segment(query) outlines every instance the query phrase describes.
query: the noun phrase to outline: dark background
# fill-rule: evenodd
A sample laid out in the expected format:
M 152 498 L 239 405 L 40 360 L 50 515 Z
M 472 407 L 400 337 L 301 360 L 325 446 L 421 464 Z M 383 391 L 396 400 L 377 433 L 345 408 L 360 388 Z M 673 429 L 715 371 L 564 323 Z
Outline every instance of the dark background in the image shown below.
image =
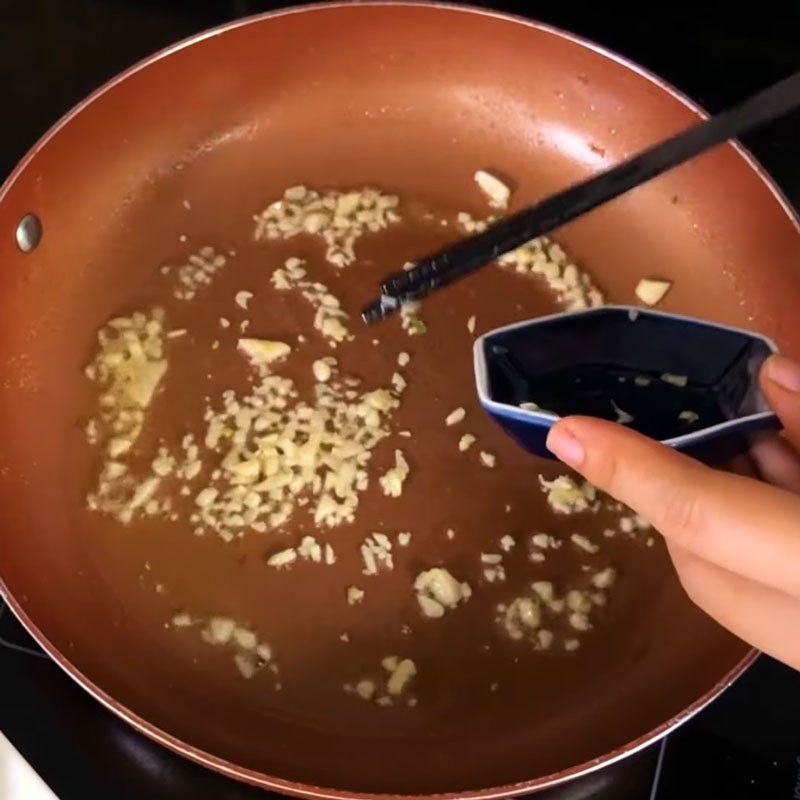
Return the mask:
M 67 110 L 99 84 L 151 52 L 211 26 L 274 7 L 273 3 L 239 0 L 0 0 L 0 181 L 41 134 Z M 269 795 L 228 781 L 173 755 L 133 732 L 80 690 L 48 660 L 12 648 L 33 645 L 0 602 L 0 728 L 63 800 L 156 800 L 177 798 L 195 800 L 258 800 Z M 536 796 L 542 800 L 671 800 L 675 798 L 796 798 L 800 747 L 800 675 L 764 657 L 725 695 L 666 741 L 582 781 Z M 655 71 L 713 112 L 800 67 L 800 0 L 748 3 L 748 13 L 734 11 L 733 3 L 645 4 L 623 12 L 609 3 L 553 0 L 549 2 L 491 3 L 493 7 L 527 15 L 592 38 Z M 800 204 L 800 114 L 745 139 L 796 206 Z
M 2 100 L 2 146 L 0 150 L 0 175 L 6 174 L 34 141 L 54 121 L 99 84 L 154 51 L 201 30 L 240 17 L 288 4 L 255 0 L 0 0 L 0 96 Z M 713 111 L 800 67 L 800 2 L 795 0 L 744 3 L 745 11 L 737 11 L 733 2 L 660 3 L 647 2 L 636 5 L 580 0 L 482 3 L 527 16 L 579 33 L 618 51 L 658 73 Z M 800 125 L 796 120 L 777 123 L 770 131 L 758 133 L 746 139 L 769 170 L 780 165 L 781 182 L 789 184 L 800 182 Z

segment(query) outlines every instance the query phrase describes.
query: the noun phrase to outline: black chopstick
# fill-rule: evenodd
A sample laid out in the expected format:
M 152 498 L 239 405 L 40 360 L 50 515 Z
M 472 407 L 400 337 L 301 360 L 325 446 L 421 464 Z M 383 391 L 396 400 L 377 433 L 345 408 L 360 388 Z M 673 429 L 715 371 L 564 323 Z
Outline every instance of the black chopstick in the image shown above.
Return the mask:
M 460 241 L 420 260 L 412 270 L 394 273 L 381 284 L 381 295 L 362 310 L 362 319 L 370 324 L 398 311 L 404 302 L 418 299 L 458 279 L 533 239 L 549 232 L 725 141 L 794 110 L 800 105 L 800 72 L 797 72 L 735 106 L 704 121 L 583 182 L 575 184 L 565 190 L 489 226 L 485 231 Z

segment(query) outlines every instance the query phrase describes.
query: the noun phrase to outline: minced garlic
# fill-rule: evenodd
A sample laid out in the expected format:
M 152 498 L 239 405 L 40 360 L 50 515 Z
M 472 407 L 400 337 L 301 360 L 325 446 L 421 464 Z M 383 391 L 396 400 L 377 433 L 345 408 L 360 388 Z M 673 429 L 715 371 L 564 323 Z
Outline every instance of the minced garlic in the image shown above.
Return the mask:
M 516 640 L 520 640 L 533 633 L 540 627 L 542 620 L 541 608 L 538 600 L 533 597 L 517 597 L 505 609 L 502 619 L 504 627 L 510 638 Z
M 460 452 L 465 452 L 475 443 L 476 439 L 475 435 L 469 434 L 463 434 L 459 441 L 458 446 Z
M 560 476 L 551 481 L 547 481 L 540 474 L 539 479 L 542 490 L 547 493 L 547 502 L 553 510 L 559 513 L 570 514 L 585 511 L 593 508 L 597 493 L 596 487 L 587 482 L 580 486 L 571 478 L 566 475 Z
M 276 269 L 272 275 L 272 283 L 275 288 L 282 291 L 297 289 L 315 310 L 314 326 L 329 342 L 332 347 L 353 338 L 346 325 L 348 314 L 341 309 L 340 301 L 322 283 L 309 279 L 303 260 L 293 257 L 286 260 L 283 268 Z
M 500 543 L 501 548 L 506 552 L 510 552 L 516 544 L 515 538 L 508 533 L 501 538 Z
M 495 175 L 485 170 L 478 170 L 474 175 L 474 179 L 483 193 L 489 198 L 489 203 L 491 207 L 501 210 L 506 210 L 510 197 L 511 191 L 509 187 Z
M 590 554 L 598 553 L 599 547 L 593 543 L 585 536 L 581 534 L 573 533 L 570 537 L 573 544 L 580 549 Z
M 638 299 L 646 305 L 651 307 L 656 305 L 660 302 L 670 289 L 672 285 L 671 281 L 647 279 L 641 279 L 636 286 L 635 293 Z
M 671 373 L 664 373 L 659 377 L 662 381 L 680 388 L 684 388 L 688 384 L 688 379 L 686 375 L 679 375 Z
M 497 261 L 500 266 L 512 269 L 519 273 L 541 276 L 568 311 L 572 311 L 602 306 L 605 302 L 601 291 L 594 285 L 590 276 L 571 261 L 560 246 L 543 236 L 533 240 L 512 251 L 501 256 Z
M 415 662 L 411 659 L 392 655 L 384 657 L 381 661 L 381 666 L 385 674 L 379 678 L 367 677 L 361 679 L 355 683 L 346 683 L 343 688 L 346 693 L 358 696 L 361 700 L 372 702 L 381 707 L 387 707 L 395 705 L 399 701 L 404 700 L 407 706 L 416 706 L 417 698 L 407 694 L 407 688 L 418 671 Z
M 260 367 L 271 363 L 275 361 L 284 359 L 291 353 L 291 347 L 283 342 L 248 338 L 240 338 L 237 343 L 237 347 L 241 352 L 245 354 L 252 364 Z
M 248 310 L 248 304 L 251 299 L 254 296 L 252 292 L 245 290 L 241 290 L 236 293 L 235 298 L 235 304 L 244 310 Z
M 86 368 L 85 373 L 100 389 L 98 416 L 87 425 L 87 437 L 92 444 L 105 446 L 106 456 L 96 488 L 87 499 L 90 509 L 113 515 L 121 522 L 129 522 L 136 512 L 163 513 L 169 510 L 169 501 L 152 503 L 162 476 L 155 474 L 139 481 L 133 477 L 124 459 L 131 454 L 143 427 L 146 412 L 167 369 L 167 362 L 163 350 L 164 337 L 163 312 L 156 308 L 149 316 L 141 312 L 113 319 L 98 332 L 98 351 L 93 360 Z
M 409 473 L 409 466 L 402 453 L 399 449 L 395 451 L 395 464 L 379 480 L 385 495 L 392 497 L 399 497 L 402 493 L 404 483 Z
M 417 301 L 406 301 L 401 307 L 400 313 L 401 327 L 407 332 L 409 336 L 421 335 L 427 332 L 427 327 L 423 320 L 418 316 L 418 312 L 422 305 Z
M 211 475 L 211 484 L 197 495 L 198 510 L 189 521 L 201 529 L 212 528 L 226 541 L 248 528 L 263 532 L 283 526 L 298 507 L 307 504 L 316 525 L 332 527 L 353 520 L 359 495 L 370 485 L 367 469 L 375 445 L 389 434 L 387 419 L 400 402 L 390 390 L 378 389 L 360 394 L 353 379 L 339 377 L 335 359 L 329 358 L 330 378 L 314 385 L 315 402 L 299 402 L 293 382 L 277 375 L 263 374 L 248 395 L 240 397 L 230 390 L 222 393 L 222 409 L 206 411 L 207 430 L 204 443 L 218 461 L 220 467 Z
M 233 663 L 243 679 L 251 679 L 265 668 L 276 677 L 279 671 L 271 646 L 266 642 L 260 639 L 254 631 L 229 617 L 218 615 L 208 617 L 203 625 L 203 619 L 184 612 L 178 612 L 170 619 L 173 628 L 185 628 L 203 626 L 200 630 L 200 637 L 205 643 L 217 647 L 225 647 L 233 651 Z M 278 691 L 281 685 L 276 682 L 273 687 Z
M 186 264 L 175 267 L 165 266 L 161 268 L 161 274 L 166 275 L 176 274 L 177 279 L 173 294 L 176 299 L 187 301 L 193 299 L 201 288 L 210 284 L 213 278 L 226 264 L 226 257 L 216 252 L 212 247 L 204 246 L 196 253 L 189 256 Z
M 466 602 L 472 594 L 471 587 L 465 582 L 458 581 L 447 569 L 440 567 L 434 567 L 419 574 L 415 580 L 414 587 L 417 596 L 417 600 L 424 615 L 431 618 L 438 618 L 443 616 L 446 610 L 455 608 L 459 603 Z
M 466 413 L 465 409 L 463 407 L 459 407 L 450 412 L 446 418 L 445 422 L 447 426 L 452 426 L 457 424 L 464 420 Z
M 286 548 L 271 555 L 267 561 L 268 566 L 279 568 L 290 566 L 292 564 L 296 561 L 298 556 L 296 548 Z
M 348 587 L 346 591 L 346 598 L 348 605 L 354 605 L 360 603 L 363 599 L 365 595 L 365 591 L 354 585 Z
M 378 232 L 400 219 L 397 210 L 400 201 L 396 196 L 383 194 L 376 189 L 368 188 L 348 192 L 330 191 L 322 193 L 302 186 L 294 186 L 286 189 L 281 199 L 275 201 L 254 218 L 256 223 L 255 236 L 256 241 L 268 239 L 287 239 L 299 234 L 320 236 L 326 244 L 326 259 L 335 266 L 340 268 L 348 266 L 356 260 L 355 245 L 359 238 L 369 232 Z
M 381 568 L 389 570 L 393 570 L 392 543 L 388 536 L 381 532 L 375 532 L 366 537 L 360 547 L 360 551 L 364 565 L 363 574 L 368 575 L 376 575 Z

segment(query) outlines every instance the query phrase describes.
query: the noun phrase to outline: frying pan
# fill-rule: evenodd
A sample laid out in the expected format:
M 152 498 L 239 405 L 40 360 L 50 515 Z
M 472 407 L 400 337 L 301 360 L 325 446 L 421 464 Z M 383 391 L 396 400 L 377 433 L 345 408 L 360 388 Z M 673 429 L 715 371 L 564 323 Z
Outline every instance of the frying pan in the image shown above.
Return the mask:
M 190 327 L 198 355 L 183 358 L 177 349 L 159 405 L 163 412 L 143 446 L 201 414 L 203 395 L 247 380 L 234 356 L 212 359 L 208 346 L 237 289 L 256 289 L 250 318 L 272 335 L 287 331 L 294 318 L 288 309 L 257 302 L 273 268 L 297 249 L 292 242 L 269 249 L 252 242 L 252 217 L 291 184 L 337 187 L 376 185 L 446 211 L 483 210 L 470 178 L 476 168 L 492 168 L 514 180 L 515 196 L 531 202 L 693 122 L 703 112 L 662 81 L 594 44 L 537 23 L 460 6 L 366 3 L 309 7 L 244 20 L 183 42 L 130 69 L 79 105 L 38 142 L 0 190 L 0 421 L 0 590 L 15 614 L 59 665 L 97 699 L 152 739 L 222 773 L 286 793 L 310 797 L 445 795 L 489 798 L 538 789 L 603 766 L 657 739 L 710 701 L 750 664 L 755 653 L 690 606 L 661 547 L 613 546 L 623 576 L 606 620 L 572 660 L 525 653 L 493 633 L 491 611 L 502 595 L 527 581 L 522 557 L 504 587 L 487 588 L 439 626 L 413 618 L 414 636 L 402 638 L 401 626 L 416 611 L 407 584 L 420 568 L 445 560 L 468 571 L 499 528 L 506 496 L 515 498 L 506 526 L 528 531 L 548 513 L 535 487 L 538 473 L 555 476 L 554 467 L 526 456 L 481 416 L 470 387 L 470 340 L 454 336 L 470 311 L 478 314 L 480 331 L 556 309 L 548 292 L 490 271 L 430 300 L 428 345 L 411 342 L 421 391 L 410 395 L 401 423 L 415 427 L 413 456 L 428 467 L 392 509 L 412 524 L 417 548 L 368 591 L 371 602 L 356 614 L 341 600 L 342 576 L 334 570 L 268 576 L 263 559 L 265 539 L 250 535 L 232 546 L 153 519 L 121 528 L 88 512 L 84 500 L 98 466 L 80 428 L 95 399 L 81 371 L 91 357 L 96 330 L 112 316 L 162 302 L 173 327 Z M 758 164 L 739 145 L 728 145 L 567 227 L 558 238 L 616 302 L 631 302 L 636 281 L 646 273 L 675 281 L 664 309 L 760 330 L 790 355 L 800 356 L 797 218 Z M 177 605 L 243 618 L 271 637 L 282 657 L 282 693 L 235 678 L 228 659 L 164 626 Z M 456 233 L 443 228 L 437 236 L 400 227 L 363 245 L 359 267 L 329 278 L 347 308 L 358 310 L 383 274 Z M 417 660 L 419 707 L 380 714 L 337 689 L 355 670 L 403 646 Z M 191 307 L 165 301 L 158 270 L 206 243 L 237 254 L 206 300 Z M 427 418 L 463 404 L 502 467 L 472 480 L 450 455 L 442 424 Z M 356 542 L 388 513 L 378 494 L 364 499 L 359 528 L 344 526 L 336 535 L 343 568 L 357 574 Z M 382 352 L 410 348 L 406 334 L 387 325 L 360 353 L 365 374 L 385 367 Z M 41 242 L 28 253 L 16 245 L 17 224 L 31 212 L 42 222 Z M 581 529 L 582 521 L 546 518 L 562 533 Z M 375 454 L 376 469 L 390 462 L 392 447 Z M 565 573 L 578 563 L 565 555 L 553 568 Z M 441 533 L 452 524 L 459 532 L 450 542 Z

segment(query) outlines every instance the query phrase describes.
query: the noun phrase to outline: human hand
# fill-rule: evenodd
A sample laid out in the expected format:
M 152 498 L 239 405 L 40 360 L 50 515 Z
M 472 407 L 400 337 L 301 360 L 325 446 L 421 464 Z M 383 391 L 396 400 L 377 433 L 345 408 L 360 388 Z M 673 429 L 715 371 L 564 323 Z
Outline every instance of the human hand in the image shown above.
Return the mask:
M 649 520 L 664 537 L 680 580 L 692 600 L 721 624 L 747 642 L 800 670 L 800 445 L 800 364 L 779 355 L 766 360 L 759 377 L 764 394 L 784 425 L 783 435 L 768 436 L 752 450 L 763 477 L 774 485 L 738 475 L 715 470 L 623 426 L 595 418 L 569 417 L 555 425 L 548 436 L 547 446 L 559 459 L 582 474 L 586 479 Z

